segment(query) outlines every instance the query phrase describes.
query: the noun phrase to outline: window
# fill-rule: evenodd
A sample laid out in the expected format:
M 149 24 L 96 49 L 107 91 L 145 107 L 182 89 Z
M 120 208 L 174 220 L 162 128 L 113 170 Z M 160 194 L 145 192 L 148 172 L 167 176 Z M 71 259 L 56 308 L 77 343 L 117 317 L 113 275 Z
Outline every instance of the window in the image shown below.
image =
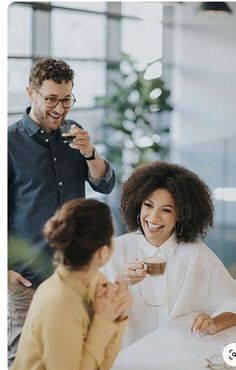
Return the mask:
M 8 108 L 10 113 L 15 113 L 23 111 L 28 104 L 28 100 L 26 92 L 26 87 L 28 84 L 28 76 L 29 76 L 32 63 L 30 59 L 22 59 L 12 58 L 9 60 L 8 67 Z
M 105 78 L 106 74 L 106 66 L 105 62 L 81 61 L 67 60 L 67 61 L 75 73 L 74 88 L 74 93 L 78 101 L 75 106 L 84 107 L 91 107 L 95 105 L 94 96 L 106 95 L 106 82 Z
M 86 58 L 93 59 L 105 58 L 106 50 L 105 52 L 106 40 L 106 18 L 104 15 L 100 15 L 84 13 L 54 9 L 51 13 L 51 38 L 52 56 L 58 58 L 62 57 L 65 58 L 71 58 L 82 59 Z
M 8 15 L 8 51 L 9 55 L 20 56 L 18 57 L 27 56 L 31 56 L 33 47 L 32 42 L 32 15 L 33 13 L 31 8 L 13 4 L 9 6 Z
M 121 51 L 128 54 L 135 60 L 136 60 L 142 64 L 150 63 L 155 60 L 161 58 L 162 54 L 162 26 L 163 6 L 159 3 L 130 3 L 124 2 L 122 5 L 122 15 L 123 15 L 121 27 Z M 131 16 L 137 18 L 126 18 L 126 16 Z
M 61 2 L 52 2 L 53 7 L 54 6 L 72 8 L 76 8 L 80 10 L 84 10 L 102 12 L 106 12 L 106 3 L 104 2 L 89 2 L 85 1 L 87 2 L 65 2 L 67 3 Z
M 13 3 L 9 6 L 8 21 L 9 28 L 8 35 L 9 67 L 9 115 L 21 114 L 28 103 L 28 99 L 25 90 L 28 83 L 28 78 L 32 64 L 37 58 L 44 57 L 62 58 L 71 65 L 75 72 L 75 94 L 78 101 L 73 108 L 73 111 L 84 109 L 89 115 L 93 109 L 97 112 L 103 108 L 96 109 L 94 96 L 105 95 L 109 80 L 113 78 L 112 73 L 107 73 L 106 66 L 108 62 L 120 62 L 120 51 L 128 54 L 134 59 L 142 63 L 149 63 L 156 59 L 160 59 L 162 54 L 162 3 L 114 2 L 38 2 L 24 3 Z
M 158 22 L 137 21 L 135 20 L 125 19 L 122 20 L 121 35 L 121 48 L 122 52 L 129 54 L 132 58 L 142 64 L 150 63 L 155 60 L 161 58 L 162 54 L 162 24 Z

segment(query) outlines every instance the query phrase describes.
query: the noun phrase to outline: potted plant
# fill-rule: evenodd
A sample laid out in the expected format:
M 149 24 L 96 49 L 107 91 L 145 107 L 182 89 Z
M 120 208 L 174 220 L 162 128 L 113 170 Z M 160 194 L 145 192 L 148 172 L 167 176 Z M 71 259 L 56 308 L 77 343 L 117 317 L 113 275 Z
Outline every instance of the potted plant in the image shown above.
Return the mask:
M 107 148 L 106 157 L 111 163 L 116 172 L 117 181 L 121 182 L 127 178 L 132 171 L 137 165 L 151 161 L 157 157 L 157 152 L 161 158 L 168 152 L 168 145 L 162 142 L 162 136 L 168 134 L 170 128 L 159 125 L 158 119 L 164 111 L 172 111 L 173 107 L 169 104 L 168 99 L 171 91 L 167 89 L 164 82 L 161 78 L 145 79 L 146 68 L 142 70 L 138 69 L 135 62 L 126 54 L 122 54 L 122 59 L 120 63 L 108 65 L 108 69 L 111 69 L 117 72 L 119 77 L 118 81 L 113 80 L 112 94 L 108 96 L 96 97 L 96 104 L 108 108 L 108 112 L 104 126 L 107 129 L 106 134 L 106 140 Z

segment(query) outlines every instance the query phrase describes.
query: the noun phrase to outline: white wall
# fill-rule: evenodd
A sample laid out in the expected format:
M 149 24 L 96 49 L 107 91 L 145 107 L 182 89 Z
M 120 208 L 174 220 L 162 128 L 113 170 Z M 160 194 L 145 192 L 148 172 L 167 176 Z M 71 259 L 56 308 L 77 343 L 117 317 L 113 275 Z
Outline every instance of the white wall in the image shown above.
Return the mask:
M 197 173 L 209 186 L 212 191 L 218 187 L 231 187 L 236 188 L 236 3 L 228 2 L 234 14 L 223 16 L 213 16 L 198 14 L 199 3 L 173 3 L 172 8 L 165 8 L 167 17 L 166 33 L 171 43 L 164 46 L 170 49 L 168 55 L 171 98 L 174 109 L 171 115 L 171 150 L 170 161 L 184 165 Z M 217 254 L 228 267 L 236 261 L 236 201 L 215 200 L 215 228 L 208 234 L 207 243 Z
M 175 108 L 172 118 L 172 140 L 174 145 L 181 146 L 186 144 L 212 141 L 224 137 L 231 137 L 236 135 L 236 3 L 229 3 L 234 15 L 218 16 L 205 16 L 198 13 L 199 3 L 191 3 L 175 4 L 173 15 L 173 48 L 172 61 L 173 65 L 172 72 L 172 97 Z

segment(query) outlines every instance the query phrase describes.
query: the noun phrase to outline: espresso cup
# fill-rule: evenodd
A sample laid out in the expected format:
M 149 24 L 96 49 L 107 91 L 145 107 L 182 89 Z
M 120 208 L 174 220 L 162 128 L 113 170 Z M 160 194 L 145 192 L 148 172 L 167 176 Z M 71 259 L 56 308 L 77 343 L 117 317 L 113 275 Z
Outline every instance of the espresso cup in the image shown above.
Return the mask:
M 63 122 L 60 127 L 61 133 L 63 140 L 64 143 L 68 143 L 69 144 L 73 143 L 73 141 L 75 137 L 72 133 L 74 126 L 76 126 L 75 122 L 71 120 L 67 120 Z
M 146 267 L 147 271 L 148 274 L 153 277 L 163 275 L 165 271 L 167 260 L 165 256 L 152 256 L 154 257 L 149 257 L 145 258 L 143 262 Z

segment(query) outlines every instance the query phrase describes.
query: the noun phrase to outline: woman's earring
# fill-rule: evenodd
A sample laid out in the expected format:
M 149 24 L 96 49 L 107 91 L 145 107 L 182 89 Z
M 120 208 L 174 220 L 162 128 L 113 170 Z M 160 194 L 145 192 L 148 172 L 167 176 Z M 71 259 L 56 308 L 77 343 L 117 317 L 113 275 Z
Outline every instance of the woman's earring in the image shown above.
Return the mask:
M 183 232 L 183 224 L 182 226 L 181 224 L 180 229 L 178 233 L 179 238 L 182 234 Z
M 141 226 L 140 219 L 140 211 L 137 215 L 137 216 L 136 220 L 139 227 Z

